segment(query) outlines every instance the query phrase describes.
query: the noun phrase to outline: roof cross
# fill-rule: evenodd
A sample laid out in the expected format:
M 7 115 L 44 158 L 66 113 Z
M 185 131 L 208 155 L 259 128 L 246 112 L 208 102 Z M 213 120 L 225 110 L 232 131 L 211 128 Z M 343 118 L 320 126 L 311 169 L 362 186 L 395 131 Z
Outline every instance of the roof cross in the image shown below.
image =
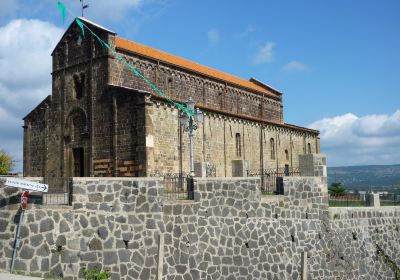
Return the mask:
M 89 4 L 85 4 L 84 1 L 85 0 L 80 0 L 81 4 L 81 7 L 82 17 L 84 17 L 84 9 L 87 9 L 89 6 Z

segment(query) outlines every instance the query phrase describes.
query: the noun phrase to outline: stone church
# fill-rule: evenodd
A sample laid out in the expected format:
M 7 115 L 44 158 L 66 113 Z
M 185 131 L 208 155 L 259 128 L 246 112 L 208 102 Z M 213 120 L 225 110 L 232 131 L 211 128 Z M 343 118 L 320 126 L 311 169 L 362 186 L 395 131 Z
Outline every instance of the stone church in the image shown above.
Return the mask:
M 188 134 L 182 128 L 179 110 L 153 91 L 145 82 L 137 77 L 94 37 L 87 32 L 84 37 L 80 28 L 74 20 L 52 52 L 52 93 L 47 97 L 24 118 L 24 176 L 64 177 L 113 176 L 151 176 L 158 174 L 189 172 Z M 204 120 L 195 131 L 194 142 L 194 158 L 197 176 L 232 176 L 233 166 L 239 162 L 247 170 L 283 169 L 287 171 L 298 168 L 298 154 L 319 153 L 319 131 L 284 123 L 282 93 L 254 78 L 247 80 L 207 67 L 176 56 L 120 37 L 115 33 L 85 19 L 79 18 L 114 50 L 121 55 L 145 77 L 176 102 L 184 103 L 191 96 L 204 115 Z

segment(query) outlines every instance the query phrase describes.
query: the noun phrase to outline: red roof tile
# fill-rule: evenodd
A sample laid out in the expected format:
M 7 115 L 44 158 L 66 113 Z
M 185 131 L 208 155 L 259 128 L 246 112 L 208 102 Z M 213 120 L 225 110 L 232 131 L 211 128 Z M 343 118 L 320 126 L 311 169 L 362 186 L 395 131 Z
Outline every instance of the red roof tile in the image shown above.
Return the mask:
M 120 37 L 116 37 L 115 40 L 116 48 L 122 49 L 157 60 L 161 61 L 198 73 L 238 86 L 253 90 L 262 93 L 275 97 L 279 96 L 252 82 L 214 69 L 179 57 L 156 49 L 136 43 Z

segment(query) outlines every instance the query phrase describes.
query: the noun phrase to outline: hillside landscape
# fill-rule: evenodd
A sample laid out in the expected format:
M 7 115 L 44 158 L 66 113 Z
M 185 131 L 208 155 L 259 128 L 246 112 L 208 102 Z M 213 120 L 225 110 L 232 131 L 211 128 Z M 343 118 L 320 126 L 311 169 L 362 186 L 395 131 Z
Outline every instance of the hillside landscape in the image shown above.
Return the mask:
M 376 165 L 358 166 L 336 167 L 328 167 L 328 183 L 336 182 L 340 182 L 349 189 L 368 190 L 371 188 L 374 190 L 384 190 L 400 192 L 400 164 L 395 165 Z

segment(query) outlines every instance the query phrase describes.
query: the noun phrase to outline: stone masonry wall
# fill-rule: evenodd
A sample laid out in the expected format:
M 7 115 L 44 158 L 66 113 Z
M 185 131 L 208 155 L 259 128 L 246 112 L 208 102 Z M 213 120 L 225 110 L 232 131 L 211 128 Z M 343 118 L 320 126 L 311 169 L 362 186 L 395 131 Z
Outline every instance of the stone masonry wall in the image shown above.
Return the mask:
M 382 256 L 378 255 L 376 245 L 380 246 L 391 259 L 399 265 L 400 236 L 399 232 L 400 214 L 398 207 L 366 208 L 328 208 L 326 179 L 319 177 L 284 177 L 284 196 L 261 196 L 258 178 L 231 178 L 196 179 L 194 201 L 165 201 L 162 183 L 159 179 L 127 179 L 74 178 L 73 207 L 57 208 L 44 208 L 39 205 L 29 205 L 21 232 L 22 244 L 17 256 L 16 269 L 28 273 L 62 276 L 66 279 L 78 279 L 84 267 L 111 271 L 112 279 L 157 279 L 158 274 L 164 279 L 302 279 L 304 273 L 311 279 L 394 279 L 394 274 Z M 0 185 L 0 269 L 9 269 L 18 212 L 16 202 L 7 198 L 15 195 L 15 191 Z
M 235 180 L 218 179 L 210 180 L 198 180 L 198 193 L 195 193 L 195 202 L 187 205 L 164 205 L 164 220 L 166 224 L 165 243 L 164 272 L 168 279 L 299 279 L 302 272 L 301 263 L 301 256 L 305 251 L 320 255 L 322 247 L 317 245 L 315 241 L 318 237 L 318 232 L 325 230 L 320 218 L 327 217 L 327 209 L 326 204 L 327 196 L 320 178 L 286 178 L 285 183 L 285 195 L 282 200 L 262 201 L 258 184 L 258 179 L 251 180 L 242 178 Z M 327 275 L 320 263 L 314 263 L 314 269 L 324 271 L 323 276 Z
M 232 160 L 248 160 L 250 170 L 258 171 L 262 169 L 276 170 L 277 167 L 283 169 L 287 164 L 291 170 L 299 168 L 297 157 L 305 153 L 304 144 L 310 144 L 313 153 L 317 153 L 317 136 L 311 133 L 302 132 L 286 128 L 279 128 L 273 125 L 263 126 L 259 123 L 221 115 L 205 112 L 204 121 L 194 133 L 194 162 L 210 162 L 216 166 L 216 177 L 232 177 Z M 148 136 L 155 140 L 146 146 L 150 149 L 147 155 L 150 161 L 148 175 L 158 171 L 179 173 L 180 145 L 180 137 L 182 138 L 182 165 L 185 173 L 189 173 L 189 146 L 188 133 L 184 131 L 180 136 L 178 112 L 175 108 L 156 100 L 152 100 L 152 113 L 147 124 L 152 129 Z M 274 147 L 274 156 L 271 156 L 270 139 L 273 139 Z M 236 134 L 240 136 L 240 152 L 238 152 Z M 264 166 L 261 166 L 261 151 L 263 155 L 262 160 Z M 294 142 L 300 142 L 297 146 Z M 262 130 L 262 141 L 260 136 Z
M 362 208 L 358 207 L 350 208 L 338 208 L 329 208 L 329 214 L 331 229 L 331 236 L 328 242 L 330 252 L 326 255 L 327 261 L 330 265 L 329 269 L 335 271 L 334 275 L 339 279 L 396 279 L 383 257 L 377 254 L 378 245 L 390 259 L 400 266 L 400 207 Z
M 162 219 L 163 189 L 159 180 L 151 179 L 129 179 L 113 180 L 88 178 L 84 179 L 74 180 L 74 201 L 72 207 L 59 208 L 42 208 L 31 204 L 26 211 L 25 220 L 21 228 L 22 245 L 18 252 L 15 269 L 22 272 L 44 276 L 63 277 L 63 279 L 82 279 L 82 268 L 92 269 L 107 270 L 111 271 L 111 279 L 155 279 L 158 248 L 157 238 L 164 229 Z M 18 218 L 17 204 L 1 205 L 0 218 L 0 269 L 9 270 L 15 233 L 16 222 Z M 13 189 L 2 187 L 0 198 L 2 202 L 7 196 L 15 193 Z
M 173 98 L 184 102 L 188 97 L 192 97 L 195 102 L 212 109 L 259 118 L 279 123 L 283 123 L 282 114 L 282 97 L 271 92 L 271 95 L 253 92 L 252 90 L 246 89 L 196 73 L 163 62 L 150 59 L 117 49 L 124 57 L 128 61 L 146 77 L 152 81 L 156 86 Z M 110 62 L 110 83 L 116 86 L 145 90 L 151 92 L 150 87 L 142 80 L 132 75 L 131 71 L 113 58 Z

